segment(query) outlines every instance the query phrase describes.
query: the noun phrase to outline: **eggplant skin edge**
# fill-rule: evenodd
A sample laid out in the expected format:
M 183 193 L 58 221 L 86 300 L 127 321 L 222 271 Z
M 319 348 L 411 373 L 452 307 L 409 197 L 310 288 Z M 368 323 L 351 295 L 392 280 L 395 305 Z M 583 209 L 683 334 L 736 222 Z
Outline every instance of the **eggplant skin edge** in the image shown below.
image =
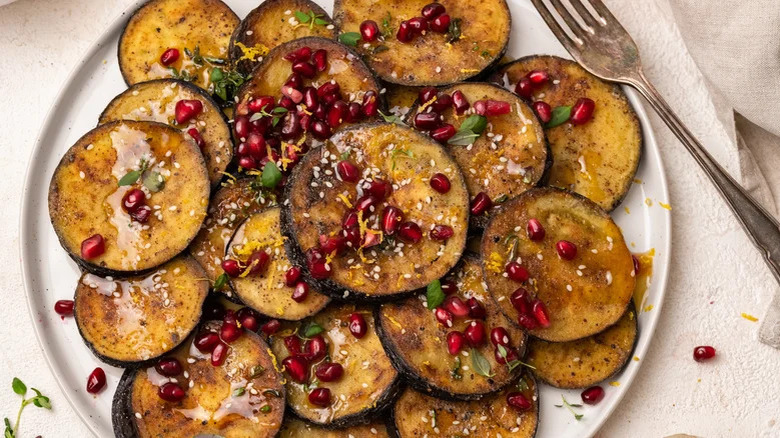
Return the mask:
M 116 388 L 112 403 L 111 415 L 113 430 L 116 438 L 134 438 L 139 436 L 138 432 L 135 426 L 135 416 L 131 409 L 130 400 L 132 386 L 137 373 L 137 369 L 126 369 L 123 374 Z

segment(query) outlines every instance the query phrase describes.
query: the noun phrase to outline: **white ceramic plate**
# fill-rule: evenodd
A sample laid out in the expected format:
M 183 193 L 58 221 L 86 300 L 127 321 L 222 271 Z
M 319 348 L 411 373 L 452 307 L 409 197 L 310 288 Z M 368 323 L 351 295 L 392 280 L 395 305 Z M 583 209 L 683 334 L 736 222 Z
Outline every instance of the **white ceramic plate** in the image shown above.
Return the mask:
M 61 248 L 49 221 L 47 193 L 51 175 L 64 152 L 82 135 L 95 126 L 99 115 L 109 100 L 127 88 L 119 72 L 117 57 L 118 38 L 129 15 L 143 2 L 139 0 L 116 19 L 85 55 L 68 79 L 45 120 L 28 166 L 20 219 L 22 266 L 27 299 L 37 337 L 50 367 L 66 397 L 85 423 L 97 437 L 112 436 L 111 401 L 122 370 L 102 364 L 90 352 L 81 339 L 73 318 L 61 319 L 53 310 L 54 303 L 61 299 L 72 299 L 79 274 L 77 266 Z M 644 134 L 644 153 L 637 176 L 643 183 L 633 185 L 628 196 L 613 216 L 624 232 L 627 242 L 633 242 L 632 251 L 639 252 L 654 248 L 656 252 L 652 285 L 647 291 L 646 305 L 654 306 L 651 312 L 639 312 L 639 337 L 634 355 L 643 358 L 650 342 L 661 310 L 669 263 L 671 231 L 670 216 L 666 210 L 646 205 L 645 200 L 669 202 L 663 167 L 650 124 L 636 94 L 631 90 L 625 90 L 639 116 Z M 621 382 L 617 387 L 605 384 L 606 396 L 598 406 L 578 409 L 584 416 L 579 422 L 565 409 L 556 407 L 564 394 L 571 403 L 580 403 L 579 391 L 564 391 L 541 385 L 541 421 L 537 437 L 590 437 L 597 431 L 627 392 L 642 362 L 631 360 L 623 372 L 611 380 Z M 512 16 L 512 38 L 507 55 L 513 58 L 531 54 L 552 54 L 569 56 L 547 28 L 528 0 L 509 0 Z M 86 377 L 97 365 L 107 372 L 108 387 L 96 397 L 85 392 Z M 244 0 L 225 0 L 239 16 L 244 17 L 257 4 Z M 318 0 L 326 10 L 332 11 L 332 1 Z M 631 213 L 627 214 L 623 207 L 628 207 Z

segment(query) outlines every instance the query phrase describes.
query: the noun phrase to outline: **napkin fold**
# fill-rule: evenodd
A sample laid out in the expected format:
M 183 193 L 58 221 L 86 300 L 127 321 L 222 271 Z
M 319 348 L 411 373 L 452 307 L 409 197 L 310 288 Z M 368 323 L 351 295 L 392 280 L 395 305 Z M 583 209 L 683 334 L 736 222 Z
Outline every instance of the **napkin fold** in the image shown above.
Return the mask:
M 689 52 L 704 76 L 719 110 L 719 117 L 730 133 L 740 159 L 740 175 L 732 175 L 777 219 L 780 202 L 780 8 L 777 0 L 726 0 L 712 1 L 690 0 L 668 0 L 678 27 Z M 780 288 L 776 285 L 774 298 L 761 322 L 759 333 L 760 341 L 780 350 Z

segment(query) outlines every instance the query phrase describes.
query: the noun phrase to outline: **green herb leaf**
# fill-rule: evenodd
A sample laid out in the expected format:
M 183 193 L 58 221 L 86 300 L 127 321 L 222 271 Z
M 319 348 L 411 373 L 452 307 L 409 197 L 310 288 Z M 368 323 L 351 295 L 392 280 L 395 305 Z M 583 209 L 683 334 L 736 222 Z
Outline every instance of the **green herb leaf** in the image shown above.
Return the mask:
M 437 307 L 444 301 L 445 295 L 442 289 L 440 280 L 436 279 L 429 283 L 426 290 L 427 306 L 428 310 L 432 310 Z
M 245 76 L 238 71 L 230 70 L 223 70 L 222 68 L 216 67 L 210 71 L 211 84 L 209 86 L 210 93 L 219 97 L 227 104 L 231 106 L 234 104 L 233 100 L 234 94 L 243 83 L 251 77 L 249 76 Z
M 246 391 L 244 387 L 238 387 L 240 388 L 236 388 L 233 392 L 233 397 L 237 397 L 242 396 L 245 392 Z
M 6 438 L 14 438 L 18 436 L 19 427 L 21 415 L 25 407 L 31 404 L 41 408 L 51 409 L 51 404 L 50 399 L 35 388 L 30 388 L 36 395 L 28 399 L 24 397 L 27 392 L 27 386 L 19 379 L 14 377 L 12 381 L 12 388 L 14 392 L 22 397 L 22 401 L 17 414 L 16 423 L 13 428 L 10 421 L 7 417 L 4 420 L 5 427 L 4 436 Z
M 311 19 L 311 17 L 307 14 L 301 11 L 295 11 L 294 16 L 302 23 L 308 23 Z
M 558 126 L 568 121 L 570 117 L 572 106 L 558 106 L 552 110 L 551 120 L 545 124 L 545 128 L 550 128 Z
M 564 395 L 561 395 L 561 396 L 563 403 L 562 405 L 554 405 L 557 407 L 561 407 L 565 406 L 574 416 L 577 421 L 580 421 L 584 416 L 584 414 L 579 414 L 575 411 L 574 411 L 573 407 L 581 407 L 582 405 L 575 404 L 571 404 L 566 400 Z
M 218 291 L 220 290 L 227 284 L 228 280 L 228 275 L 224 272 L 219 276 L 218 276 L 214 284 L 213 289 L 213 290 Z
M 449 28 L 447 34 L 447 42 L 451 43 L 456 41 L 461 38 L 461 30 L 460 26 L 462 21 L 460 18 L 454 18 L 450 23 Z
M 383 32 L 382 33 L 384 37 L 392 36 L 393 30 L 391 27 L 392 16 L 391 15 L 388 11 L 387 15 L 382 21 Z
M 468 117 L 459 127 L 459 131 L 466 130 L 471 131 L 476 134 L 480 134 L 484 131 L 487 126 L 487 118 L 484 116 L 475 114 Z
M 472 366 L 477 374 L 481 375 L 485 377 L 492 377 L 496 374 L 491 373 L 491 366 L 489 361 L 476 349 L 472 348 L 470 351 L 470 355 L 472 360 Z
M 221 68 L 215 68 L 211 70 L 210 74 L 210 78 L 211 82 L 216 82 L 220 81 L 224 78 L 224 74 Z
M 12 382 L 12 386 L 13 390 L 16 394 L 24 396 L 27 392 L 27 388 L 25 384 L 19 379 L 15 377 L 14 377 Z
M 389 50 L 389 48 L 385 45 L 378 45 L 372 50 L 373 54 L 376 54 L 384 52 Z
M 141 170 L 134 170 L 129 172 L 119 180 L 118 185 L 121 186 L 134 185 L 141 176 L 142 172 Z
M 266 163 L 263 169 L 261 176 L 262 185 L 267 188 L 275 188 L 281 179 L 282 175 L 277 166 L 272 160 Z
M 489 58 L 491 55 L 489 51 L 486 50 L 482 52 L 481 55 L 484 58 Z
M 306 327 L 303 332 L 304 337 L 309 338 L 321 333 L 324 332 L 324 328 L 318 324 L 314 322 L 310 322 Z
M 448 140 L 448 144 L 452 145 L 463 146 L 467 146 L 473 144 L 475 140 L 479 135 L 470 131 L 458 131 L 453 137 Z
M 380 114 L 384 121 L 388 123 L 392 123 L 401 125 L 405 125 L 401 118 L 398 116 L 394 114 L 385 114 L 381 111 L 379 111 Z
M 325 20 L 321 18 L 317 17 L 314 21 L 314 24 L 323 26 L 328 24 L 328 21 Z
M 348 33 L 343 33 L 338 36 L 338 41 L 346 45 L 356 47 L 359 40 L 361 40 L 361 35 L 356 32 L 346 32 Z
M 268 413 L 271 412 L 272 408 L 271 405 L 265 405 L 260 408 L 260 411 L 264 413 Z
M 283 107 L 277 107 L 272 110 L 273 115 L 274 114 L 283 114 L 288 112 L 288 109 Z
M 159 173 L 155 171 L 150 171 L 145 174 L 143 181 L 143 185 L 153 193 L 158 192 L 163 188 L 165 184 L 165 180 L 163 176 Z

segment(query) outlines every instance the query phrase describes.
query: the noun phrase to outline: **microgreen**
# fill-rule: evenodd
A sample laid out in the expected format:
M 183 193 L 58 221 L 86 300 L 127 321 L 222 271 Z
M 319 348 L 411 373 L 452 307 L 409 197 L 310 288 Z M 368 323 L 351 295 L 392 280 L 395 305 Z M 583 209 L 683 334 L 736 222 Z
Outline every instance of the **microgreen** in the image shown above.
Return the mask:
M 310 322 L 303 330 L 303 336 L 306 338 L 310 338 L 324 332 L 324 328 L 318 324 L 314 322 Z
M 450 23 L 447 34 L 447 42 L 450 43 L 457 41 L 461 38 L 461 30 L 460 26 L 462 21 L 460 18 L 454 18 Z
M 142 159 L 138 170 L 134 170 L 129 172 L 120 179 L 118 183 L 119 187 L 135 184 L 142 175 L 148 168 L 148 164 L 146 160 Z
M 496 374 L 491 373 L 491 366 L 489 361 L 476 349 L 472 348 L 470 354 L 472 361 L 472 365 L 476 373 L 482 376 L 490 378 Z
M 529 364 L 523 362 L 517 359 L 509 361 L 508 358 L 508 350 L 502 345 L 500 344 L 496 347 L 500 357 L 504 359 L 509 371 L 511 372 L 519 366 L 525 366 L 531 369 L 536 369 L 535 367 Z
M 264 109 L 259 112 L 253 114 L 250 118 L 250 122 L 256 121 L 264 117 L 272 117 L 272 126 L 276 126 L 279 122 L 282 116 L 288 112 L 287 108 L 281 107 L 275 107 L 270 113 Z
M 165 181 L 164 177 L 159 173 L 155 171 L 147 171 L 143 179 L 143 185 L 148 188 L 152 192 L 159 192 L 164 187 Z
M 393 32 L 393 30 L 391 26 L 392 17 L 390 13 L 391 12 L 388 12 L 386 17 L 382 19 L 382 29 L 383 27 L 382 35 L 385 37 L 392 36 Z
M 27 405 L 32 404 L 40 408 L 51 409 L 50 399 L 42 394 L 40 391 L 35 388 L 30 388 L 36 395 L 30 398 L 25 398 L 27 391 L 26 385 L 19 379 L 14 376 L 12 383 L 12 388 L 14 392 L 22 397 L 22 402 L 17 415 L 15 424 L 12 428 L 9 418 L 4 419 L 5 428 L 4 437 L 7 438 L 14 438 L 18 436 L 19 425 L 22 412 Z
M 182 70 L 180 71 L 173 67 L 168 67 L 171 72 L 171 76 L 175 79 L 183 80 L 188 82 L 192 82 L 194 78 L 187 70 Z
M 558 106 L 552 110 L 551 119 L 545 124 L 545 128 L 551 128 L 562 124 L 569 120 L 571 112 L 572 106 Z
M 573 407 L 580 408 L 583 406 L 580 404 L 570 404 L 565 398 L 565 396 L 561 395 L 562 400 L 563 404 L 559 405 L 553 405 L 560 408 L 565 406 L 574 416 L 577 421 L 579 421 L 583 418 L 584 414 L 578 414 L 578 413 L 574 411 Z
M 214 284 L 213 288 L 216 292 L 217 291 L 221 290 L 227 283 L 228 279 L 228 275 L 227 274 L 223 272 L 220 276 L 218 276 Z
M 224 70 L 218 67 L 214 67 L 210 73 L 210 79 L 211 83 L 209 86 L 210 93 L 219 97 L 224 101 L 231 104 L 235 93 L 243 83 L 250 79 L 251 76 L 245 76 L 239 72 L 234 70 Z
M 349 46 L 356 47 L 359 40 L 361 40 L 361 35 L 356 32 L 346 32 L 348 33 L 343 33 L 338 36 L 338 40 L 342 43 Z
M 266 413 L 267 413 L 271 412 L 272 408 L 271 405 L 265 405 L 260 408 L 261 412 Z
M 453 137 L 449 139 L 448 144 L 454 145 L 465 146 L 472 144 L 481 134 L 487 126 L 487 118 L 484 116 L 475 114 L 468 117 L 460 126 L 457 133 Z
M 314 25 L 319 25 L 323 26 L 328 24 L 328 21 L 322 18 L 326 16 L 323 14 L 316 14 L 311 9 L 307 14 L 301 11 L 297 11 L 294 13 L 296 18 L 302 23 L 308 23 L 310 29 L 313 29 Z
M 239 397 L 242 396 L 245 392 L 246 391 L 245 387 L 239 387 L 234 390 L 232 394 L 234 398 L 235 397 Z
M 281 173 L 276 165 L 273 161 L 268 161 L 264 167 L 261 175 L 260 176 L 263 187 L 268 188 L 275 188 L 280 181 L 282 176 Z
M 396 115 L 391 113 L 389 114 L 385 114 L 381 111 L 379 111 L 380 115 L 383 119 L 384 121 L 388 123 L 392 123 L 401 125 L 405 125 L 405 124 L 400 117 Z
M 432 310 L 439 306 L 444 300 L 445 295 L 442 289 L 440 280 L 436 279 L 429 283 L 426 290 L 427 308 L 430 310 Z

